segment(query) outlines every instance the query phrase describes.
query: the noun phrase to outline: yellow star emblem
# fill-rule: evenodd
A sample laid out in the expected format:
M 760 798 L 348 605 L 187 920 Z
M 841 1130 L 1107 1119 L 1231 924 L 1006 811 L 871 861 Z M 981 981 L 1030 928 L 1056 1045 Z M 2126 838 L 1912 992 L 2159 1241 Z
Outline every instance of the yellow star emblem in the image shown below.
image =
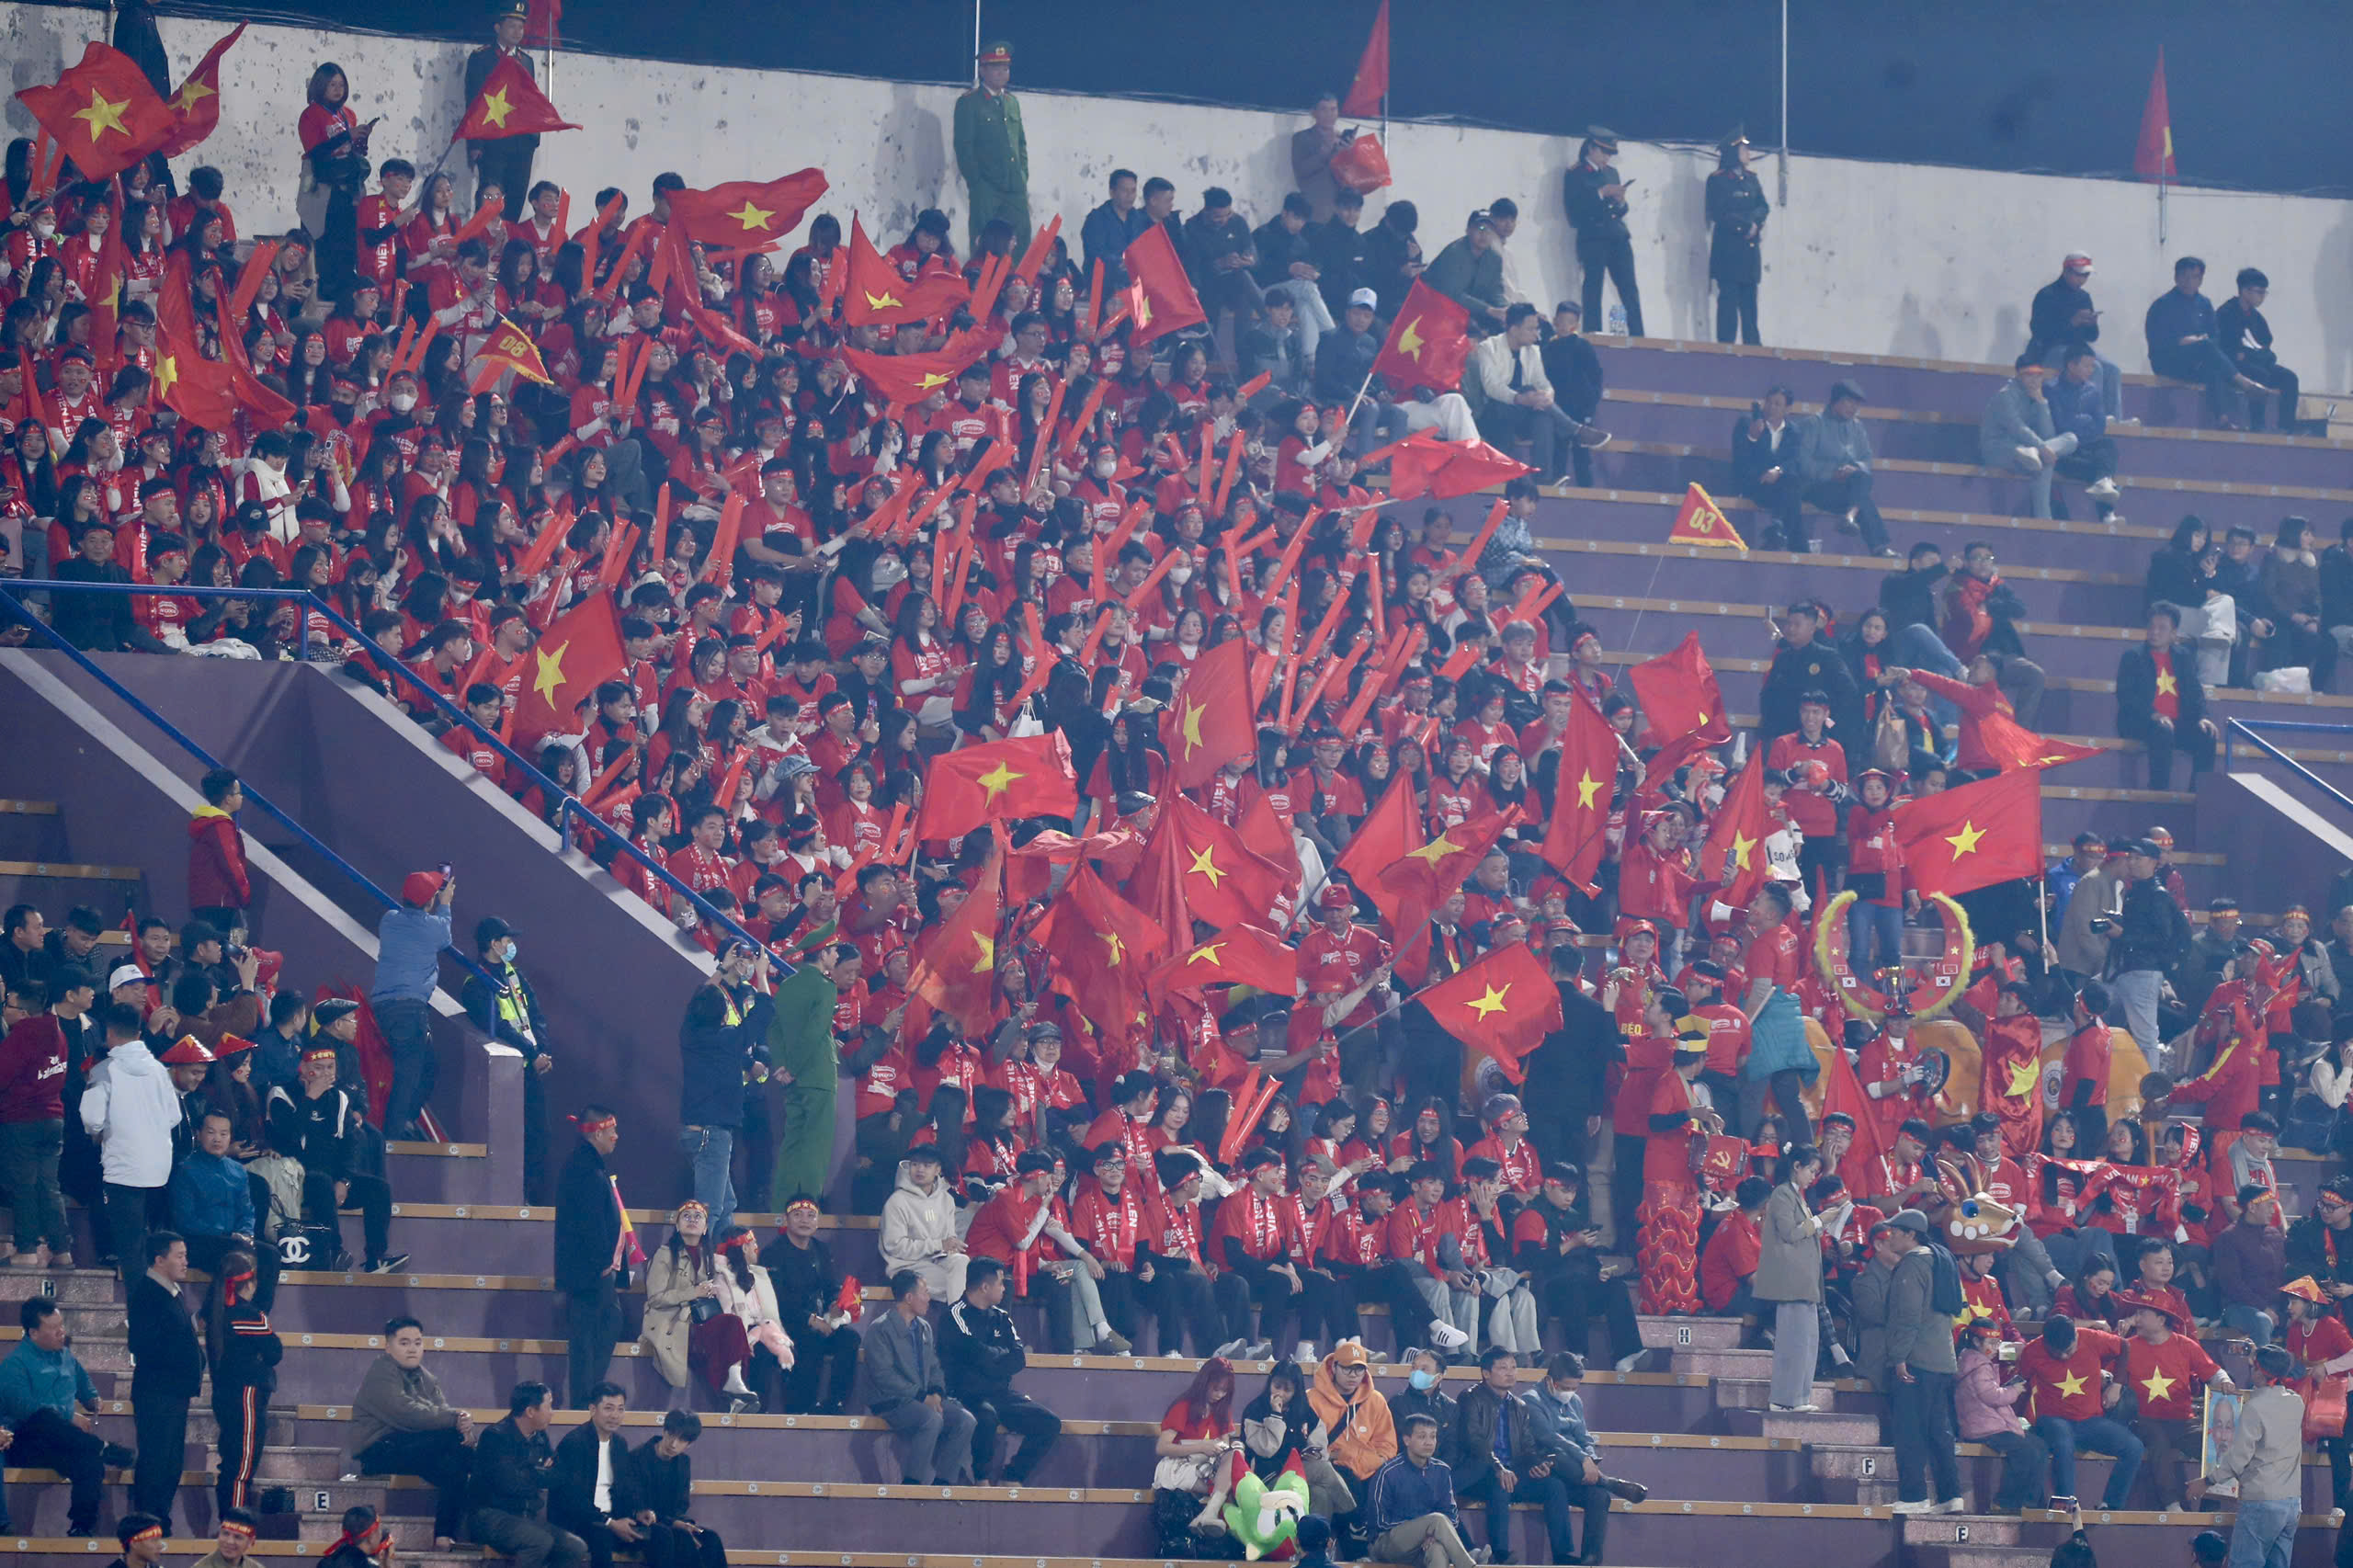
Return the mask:
M 1216 962 L 1224 946 L 1229 945 L 1222 942 L 1202 944 L 1189 955 L 1187 961 L 1190 963 L 1200 962 Z
M 2174 695 L 2177 693 L 2178 684 L 2175 676 L 2170 672 L 2163 672 L 2158 675 L 2156 682 L 2156 692 L 2160 695 Z
M 1699 726 L 1706 726 L 1710 722 L 1710 714 L 1702 709 L 1698 715 L 1698 722 Z
M 902 306 L 904 302 L 887 291 L 879 296 L 870 292 L 865 294 L 867 308 L 875 311 Z
M 563 659 L 570 644 L 566 642 L 557 644 L 551 651 L 543 647 L 536 651 L 537 673 L 533 683 L 534 690 L 544 700 L 551 701 L 553 694 L 564 682 Z
M 1465 846 L 1451 840 L 1449 829 L 1420 847 L 1407 853 L 1407 858 L 1419 859 L 1427 864 L 1434 865 L 1447 854 L 1459 851 Z
M 2161 1369 L 2155 1369 L 2143 1381 L 2141 1385 L 2149 1399 L 2154 1401 L 2169 1399 L 2177 1381 L 2165 1376 Z
M 2057 1392 L 2062 1397 L 2070 1398 L 2082 1395 L 2086 1390 L 2086 1381 L 2078 1374 L 2069 1370 L 2062 1379 L 2057 1387 Z
M 1185 753 L 1188 760 L 1202 743 L 1200 721 L 1207 706 L 1188 701 L 1180 710 L 1181 733 L 1185 743 Z
M 759 210 L 747 197 L 743 209 L 724 215 L 738 221 L 745 231 L 764 230 L 776 216 L 774 211 Z
M 1745 869 L 1750 867 L 1752 851 L 1759 840 L 1740 833 L 1736 829 L 1733 844 L 1733 862 L 1735 869 Z
M 1213 846 L 1204 846 L 1194 854 L 1188 871 L 1205 876 L 1211 882 L 1213 889 L 1220 888 L 1223 875 L 1230 874 L 1215 865 L 1213 858 Z
M 213 88 L 201 82 L 191 79 L 186 83 L 171 101 L 171 107 L 184 114 L 192 109 L 197 101 L 205 97 L 216 96 Z
M 1499 988 L 1492 983 L 1486 984 L 1483 996 L 1466 1002 L 1465 1005 L 1482 1018 L 1497 1012 L 1506 1010 L 1506 999 L 1511 987 L 1508 983 Z
M 975 780 L 987 793 L 993 802 L 1011 783 L 1025 776 L 1009 768 L 1001 759 L 989 772 L 981 776 Z
M 491 126 L 503 129 L 514 108 L 507 96 L 506 88 L 502 87 L 495 92 L 488 95 L 483 99 L 483 119 Z
M 2041 1076 L 2040 1062 L 2029 1058 L 2012 1064 L 2009 1078 L 2005 1093 L 2007 1097 L 2021 1098 L 2038 1093 Z
M 1406 323 L 1399 335 L 1398 345 L 1399 350 L 1418 362 L 1422 350 L 1427 346 L 1427 342 L 1418 332 L 1420 317 L 1416 316 Z
M 158 357 L 153 376 L 153 390 L 158 399 L 166 398 L 179 378 L 176 356 L 165 354 Z
M 1965 820 L 1960 831 L 1946 837 L 1945 841 L 1951 846 L 1955 860 L 1976 850 L 1986 831 L 1975 828 L 1972 821 Z
M 1577 795 L 1577 808 L 1581 810 L 1595 808 L 1599 782 L 1588 769 L 1576 780 Z
M 935 372 L 925 372 L 919 381 L 918 391 L 927 392 L 947 382 L 949 378 L 945 375 Z
M 129 134 L 122 116 L 131 101 L 110 102 L 94 89 L 89 106 L 72 116 L 88 125 L 90 138 L 95 146 L 108 130 Z
M 1123 941 L 1115 932 L 1097 933 L 1110 949 L 1110 962 L 1116 965 L 1123 961 L 1125 949 Z
M 1154 317 L 1149 294 L 1140 289 L 1136 294 L 1133 306 L 1133 315 L 1138 327 L 1148 326 Z
M 971 972 L 977 973 L 990 972 L 995 967 L 995 941 L 991 937 L 975 932 L 974 936 L 977 950 L 977 957 Z

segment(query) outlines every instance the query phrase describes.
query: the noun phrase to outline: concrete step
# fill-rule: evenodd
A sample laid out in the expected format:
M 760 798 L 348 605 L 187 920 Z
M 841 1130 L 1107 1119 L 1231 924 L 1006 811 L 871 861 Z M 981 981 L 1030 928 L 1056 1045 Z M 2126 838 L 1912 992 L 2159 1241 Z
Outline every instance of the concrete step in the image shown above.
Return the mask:
M 1637 1322 L 1644 1346 L 1678 1351 L 1737 1347 L 1742 1335 L 1742 1326 L 1738 1319 L 1690 1316 L 1638 1315 Z
M 1728 1413 L 1728 1426 L 1736 1433 L 1804 1444 L 1811 1449 L 1818 1445 L 1855 1447 L 1876 1444 L 1880 1435 L 1880 1418 L 1868 1411 L 1833 1408 L 1836 1392 L 1829 1398 L 1823 1397 L 1827 1385 L 1816 1384 L 1813 1401 L 1824 1407 L 1818 1412 L 1778 1412 L 1763 1406 Z
M 1749 1410 L 1770 1413 L 1770 1377 L 1713 1377 L 1711 1382 L 1718 1408 L 1728 1411 Z M 1836 1396 L 1836 1389 L 1832 1383 L 1817 1381 L 1811 1386 L 1809 1402 L 1829 1409 Z
M 112 1270 L 91 1268 L 52 1270 L 11 1267 L 0 1268 L 0 1302 L 18 1302 L 37 1296 L 55 1300 L 63 1306 L 123 1302 L 127 1299 Z
M 1774 1352 L 1770 1349 L 1710 1348 L 1675 1351 L 1672 1356 L 1669 1369 L 1677 1374 L 1722 1378 L 1741 1381 L 1769 1380 Z

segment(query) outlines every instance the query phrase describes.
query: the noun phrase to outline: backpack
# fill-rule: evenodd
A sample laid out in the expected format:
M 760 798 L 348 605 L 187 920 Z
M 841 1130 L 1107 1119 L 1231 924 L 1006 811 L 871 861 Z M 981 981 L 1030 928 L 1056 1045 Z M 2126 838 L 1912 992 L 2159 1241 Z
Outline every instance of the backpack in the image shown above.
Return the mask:
M 1969 1310 L 1956 1260 L 1952 1253 L 1939 1243 L 1930 1240 L 1924 1244 L 1929 1256 L 1932 1272 L 1929 1309 L 1939 1315 L 1957 1318 Z

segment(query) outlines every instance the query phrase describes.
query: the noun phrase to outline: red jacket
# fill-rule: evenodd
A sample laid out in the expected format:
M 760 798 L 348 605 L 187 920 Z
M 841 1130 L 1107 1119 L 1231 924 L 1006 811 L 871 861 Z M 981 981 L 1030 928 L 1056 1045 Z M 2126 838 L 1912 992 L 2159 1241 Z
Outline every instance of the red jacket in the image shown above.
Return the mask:
M 0 1124 L 61 1119 L 63 1114 L 62 1093 L 66 1074 L 66 1040 L 54 1014 L 41 1013 L 23 1018 L 0 1040 Z
M 251 901 L 250 881 L 241 834 L 233 817 L 208 804 L 198 809 L 187 826 L 190 841 L 188 863 L 188 901 L 192 908 L 244 908 Z

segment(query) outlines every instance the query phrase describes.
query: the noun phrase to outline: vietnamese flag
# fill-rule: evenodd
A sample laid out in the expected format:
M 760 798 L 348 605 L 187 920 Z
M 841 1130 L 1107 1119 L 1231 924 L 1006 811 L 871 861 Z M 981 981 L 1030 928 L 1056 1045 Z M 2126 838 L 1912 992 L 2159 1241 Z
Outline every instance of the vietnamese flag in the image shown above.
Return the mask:
M 1462 886 L 1502 834 L 1519 819 L 1518 809 L 1492 813 L 1445 830 L 1380 870 L 1373 884 L 1396 898 L 1397 913 L 1390 918 L 1401 939 L 1406 939 L 1452 892 Z
M 1440 499 L 1453 498 L 1484 490 L 1534 472 L 1532 467 L 1479 440 L 1446 443 L 1447 454 L 1445 464 L 1430 478 L 1430 494 Z
M 1055 957 L 1057 968 L 1052 985 L 1071 997 L 1108 1042 L 1124 1043 L 1132 1037 L 1145 1001 L 1145 978 L 1168 950 L 1168 941 L 1159 926 L 1107 885 L 1089 865 L 1080 864 L 1033 930 L 1033 939 Z
M 670 193 L 666 201 L 671 222 L 689 240 L 722 248 L 755 247 L 786 236 L 797 228 L 805 211 L 828 189 L 824 173 L 811 167 L 770 181 L 733 181 L 702 190 L 682 190 Z
M 842 293 L 844 321 L 852 325 L 887 325 L 941 318 L 970 303 L 971 290 L 959 272 L 931 268 L 912 284 L 874 248 L 854 212 Z
M 1745 908 L 1765 879 L 1767 858 L 1763 846 L 1771 830 L 1763 793 L 1764 751 L 1752 751 L 1749 759 L 1726 793 L 1712 822 L 1699 858 L 1699 881 L 1719 885 L 1716 900 L 1736 910 Z
M 562 119 L 558 111 L 515 57 L 502 53 L 454 131 L 452 140 L 480 141 L 581 128 Z
M 1341 108 L 1342 114 L 1356 117 L 1370 117 L 1382 114 L 1382 103 L 1388 95 L 1390 84 L 1390 0 L 1381 0 L 1352 85 Z
M 1449 392 L 1459 388 L 1471 347 L 1468 311 L 1416 277 L 1371 368 L 1400 391 L 1420 386 Z
M 1399 770 L 1343 848 L 1333 868 L 1370 897 L 1395 930 L 1402 931 L 1400 898 L 1382 885 L 1378 875 L 1424 846 L 1424 831 L 1410 775 Z
M 983 1035 L 994 1022 L 996 1010 L 997 939 L 1002 915 L 1004 856 L 993 834 L 990 858 L 982 869 L 980 884 L 943 923 L 922 949 L 909 976 L 906 989 L 953 1021 L 966 1036 Z
M 2163 50 L 2160 44 L 2136 144 L 2134 162 L 2136 175 L 2143 180 L 2164 182 L 2177 177 Z
M 1148 979 L 1160 991 L 1198 990 L 1210 985 L 1243 985 L 1266 994 L 1289 998 L 1297 991 L 1298 967 L 1297 951 L 1264 927 L 1245 921 L 1224 928 L 1210 938 L 1176 954 L 1154 971 Z
M 2105 748 L 2043 737 L 2027 729 L 2009 715 L 1996 711 L 1986 714 L 1978 723 L 1979 741 L 2003 771 L 2057 766 L 2098 756 Z
M 1220 929 L 1266 916 L 1289 885 L 1286 872 L 1248 849 L 1234 828 L 1225 825 L 1188 797 L 1171 791 L 1164 794 L 1153 835 L 1176 875 L 1187 911 L 1194 917 Z M 1154 845 L 1146 845 L 1146 873 L 1155 861 Z M 1180 939 L 1190 935 L 1190 926 L 1170 931 Z
M 925 797 L 914 826 L 917 841 L 939 842 L 957 837 L 986 823 L 1032 817 L 1071 817 L 1077 810 L 1078 790 L 1066 734 L 1056 732 L 961 748 L 932 758 L 926 773 Z
M 159 324 L 152 387 L 157 398 L 194 427 L 220 434 L 233 432 L 238 408 L 234 368 L 223 362 L 203 359 L 186 339 Z
M 951 388 L 963 369 L 986 358 L 990 347 L 977 330 L 956 335 L 942 348 L 907 355 L 877 354 L 847 347 L 840 351 L 853 372 L 892 403 L 909 406 L 924 402 L 936 389 Z
M 1667 536 L 1668 542 L 1715 548 L 1726 548 L 1745 551 L 1747 544 L 1710 494 L 1697 481 L 1688 483 L 1686 495 Z
M 105 43 L 91 41 L 79 62 L 63 73 L 55 84 L 24 89 L 15 95 L 85 180 L 105 179 L 144 158 L 172 140 L 178 119 L 133 60 Z
M 572 608 L 551 622 L 530 653 L 514 716 L 514 745 L 524 750 L 550 733 L 577 733 L 581 727 L 579 706 L 589 699 L 600 684 L 618 676 L 626 666 L 616 608 L 610 596 L 598 594 Z
M 1509 942 L 1447 979 L 1420 991 L 1415 996 L 1439 1025 L 1465 1045 L 1492 1058 L 1505 1075 L 1515 1084 L 1525 1080 L 1522 1058 L 1541 1044 L 1546 1035 L 1563 1027 L 1564 1017 L 1558 989 L 1542 960 L 1526 942 Z
M 1907 881 L 1924 894 L 1957 894 L 2014 879 L 2039 877 L 2042 872 L 2042 808 L 2040 767 L 2025 767 L 1901 804 L 1893 810 L 1893 826 L 1904 855 Z
M 1719 683 L 1695 632 L 1688 632 L 1674 651 L 1632 666 L 1627 673 L 1648 727 L 1648 741 L 1661 744 L 1696 733 L 1711 745 L 1732 738 L 1728 717 Z
M 1256 744 L 1254 706 L 1250 699 L 1248 666 L 1250 643 L 1236 637 L 1204 653 L 1188 675 L 1174 704 L 1161 713 L 1161 741 L 1169 759 L 1167 788 L 1171 791 L 1190 790 L 1213 778 L 1228 760 L 1254 754 Z
M 157 151 L 166 157 L 177 156 L 203 142 L 218 127 L 221 110 L 219 67 L 222 56 L 242 39 L 247 24 L 241 22 L 233 30 L 216 40 L 166 103 L 175 117 L 175 132 Z
M 1131 342 L 1139 347 L 1175 331 L 1206 323 L 1207 317 L 1164 225 L 1154 223 L 1130 243 L 1121 259 L 1131 278 L 1129 293 L 1130 312 L 1134 322 Z
M 1834 1040 L 1827 1051 L 1828 1064 L 1824 1079 L 1823 1116 L 1842 1113 L 1852 1120 L 1855 1134 L 1837 1172 L 1854 1188 L 1858 1173 L 1870 1171 L 1887 1152 L 1881 1138 L 1877 1112 L 1863 1088 L 1845 1049 Z
M 1415 499 L 1431 494 L 1435 479 L 1452 457 L 1453 446 L 1432 429 L 1415 432 L 1390 446 L 1385 453 L 1390 472 L 1389 497 L 1393 503 Z
M 1604 852 L 1620 750 L 1620 738 L 1590 699 L 1580 691 L 1574 698 L 1568 727 L 1563 736 L 1552 810 L 1540 853 L 1572 882 L 1589 891 Z

